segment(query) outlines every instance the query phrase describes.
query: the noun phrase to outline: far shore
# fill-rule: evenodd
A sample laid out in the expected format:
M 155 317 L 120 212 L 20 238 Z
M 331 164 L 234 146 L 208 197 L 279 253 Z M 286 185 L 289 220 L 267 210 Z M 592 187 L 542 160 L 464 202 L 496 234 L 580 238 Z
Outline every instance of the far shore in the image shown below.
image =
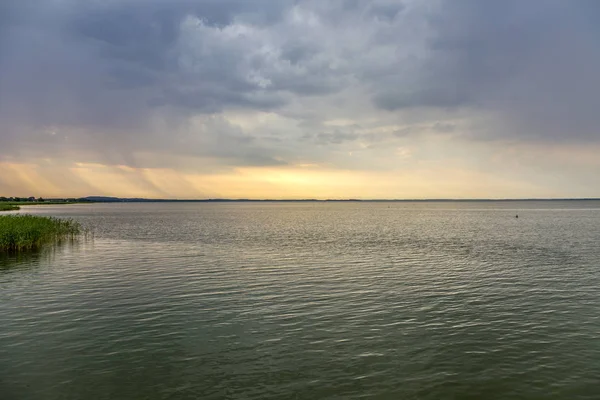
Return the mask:
M 52 200 L 18 201 L 12 200 L 5 198 L 0 198 L 0 212 L 5 211 L 17 211 L 21 209 L 21 206 L 38 205 L 58 205 L 81 204 L 89 204 L 94 203 L 93 201 L 81 199 L 71 200 Z

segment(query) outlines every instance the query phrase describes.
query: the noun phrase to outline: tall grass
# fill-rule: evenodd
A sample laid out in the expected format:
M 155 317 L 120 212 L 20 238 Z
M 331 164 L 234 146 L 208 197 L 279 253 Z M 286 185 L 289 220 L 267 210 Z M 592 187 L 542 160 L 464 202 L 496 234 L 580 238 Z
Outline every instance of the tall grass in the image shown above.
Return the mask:
M 17 205 L 6 203 L 0 203 L 0 211 L 9 211 L 18 210 L 21 208 Z
M 0 251 L 17 251 L 38 248 L 46 244 L 54 243 L 70 239 L 74 239 L 83 232 L 79 223 L 69 219 L 60 219 L 52 217 L 47 217 L 16 214 L 18 215 L 4 215 L 0 216 Z

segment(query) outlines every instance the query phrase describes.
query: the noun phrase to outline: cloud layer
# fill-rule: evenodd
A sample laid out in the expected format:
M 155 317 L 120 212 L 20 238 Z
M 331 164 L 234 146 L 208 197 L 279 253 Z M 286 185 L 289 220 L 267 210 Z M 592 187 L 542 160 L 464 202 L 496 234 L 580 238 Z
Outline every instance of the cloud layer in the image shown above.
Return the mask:
M 70 169 L 76 162 L 144 169 L 167 169 L 183 173 L 218 174 L 242 168 L 293 168 L 310 164 L 333 170 L 358 171 L 409 172 L 429 163 L 454 163 L 459 156 L 461 168 L 494 171 L 493 155 L 522 165 L 515 175 L 525 173 L 537 180 L 545 177 L 534 165 L 548 165 L 548 172 L 570 170 L 589 188 L 587 173 L 598 165 L 580 165 L 578 154 L 600 147 L 597 118 L 600 62 L 600 6 L 590 0 L 479 1 L 475 0 L 336 1 L 238 0 L 116 0 L 81 2 L 76 0 L 6 0 L 0 3 L 0 162 L 41 165 L 41 159 Z M 576 192 L 571 174 L 562 181 L 547 182 L 548 193 Z M 19 187 L 19 183 L 0 179 L 0 189 Z M 549 159 L 548 154 L 562 154 L 568 148 L 573 157 Z M 534 152 L 542 158 L 534 162 L 524 155 Z

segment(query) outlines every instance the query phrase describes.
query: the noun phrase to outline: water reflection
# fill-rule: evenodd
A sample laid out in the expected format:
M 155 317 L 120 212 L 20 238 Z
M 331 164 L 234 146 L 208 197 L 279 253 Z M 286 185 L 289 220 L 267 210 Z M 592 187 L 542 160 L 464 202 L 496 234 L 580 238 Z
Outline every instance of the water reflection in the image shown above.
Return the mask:
M 51 245 L 44 246 L 39 249 L 35 249 L 16 251 L 0 252 L 0 273 L 16 272 L 20 270 L 32 268 L 52 263 L 54 262 L 58 254 L 69 253 L 76 253 L 80 251 L 84 245 L 88 244 L 93 242 L 93 236 L 81 239 L 67 240 Z

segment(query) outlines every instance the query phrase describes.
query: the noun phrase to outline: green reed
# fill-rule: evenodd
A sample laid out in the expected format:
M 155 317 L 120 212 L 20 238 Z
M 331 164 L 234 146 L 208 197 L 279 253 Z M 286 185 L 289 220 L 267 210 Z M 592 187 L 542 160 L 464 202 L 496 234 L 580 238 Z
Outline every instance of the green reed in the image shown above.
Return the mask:
M 17 205 L 16 205 L 8 203 L 0 203 L 0 211 L 11 211 L 18 210 L 21 208 Z
M 17 251 L 38 248 L 44 245 L 71 239 L 74 239 L 82 233 L 85 233 L 78 222 L 68 219 L 60 219 L 52 217 L 47 217 L 16 214 L 18 215 L 0 215 L 0 251 Z

